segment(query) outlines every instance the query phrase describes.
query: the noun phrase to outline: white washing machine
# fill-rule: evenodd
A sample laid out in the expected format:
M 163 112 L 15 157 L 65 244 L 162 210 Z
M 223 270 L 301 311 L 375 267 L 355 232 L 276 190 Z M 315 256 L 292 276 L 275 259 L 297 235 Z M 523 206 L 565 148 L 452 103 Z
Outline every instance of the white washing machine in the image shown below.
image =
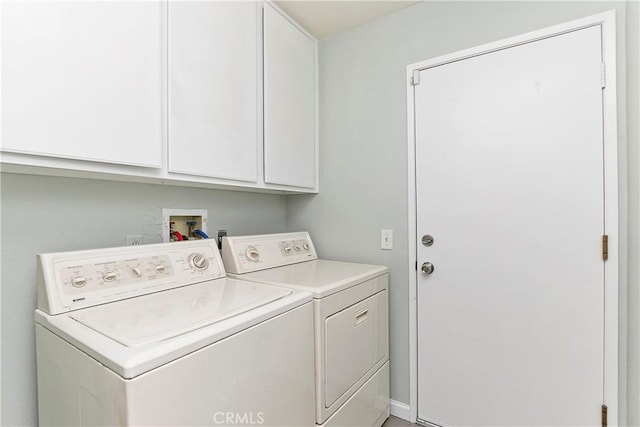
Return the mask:
M 314 426 L 314 402 L 313 304 L 311 293 L 227 278 L 217 246 L 211 239 L 140 246 L 39 255 L 38 308 L 35 313 L 37 350 L 39 425 L 179 426 L 230 425 Z
M 316 362 L 316 424 L 324 426 L 380 426 L 389 417 L 388 287 L 388 267 L 324 260 L 319 260 L 308 232 L 265 235 L 224 237 L 222 245 L 223 260 L 229 276 L 255 282 L 311 292 L 314 299 L 314 331 Z

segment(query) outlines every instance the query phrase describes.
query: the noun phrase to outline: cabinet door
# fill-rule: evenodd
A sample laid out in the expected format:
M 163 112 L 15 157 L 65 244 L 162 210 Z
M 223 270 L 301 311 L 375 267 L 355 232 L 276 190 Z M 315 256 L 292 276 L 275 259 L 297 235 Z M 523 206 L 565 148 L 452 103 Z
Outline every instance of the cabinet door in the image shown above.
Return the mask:
M 264 175 L 266 183 L 287 185 L 311 188 L 316 188 L 316 42 L 310 38 L 268 4 L 264 5 L 264 157 Z
M 256 2 L 217 2 L 170 2 L 169 10 L 169 171 L 172 172 L 256 182 L 257 178 L 258 117 L 257 102 L 258 78 L 258 11 Z
M 6 1 L 1 3 L 2 99 L 2 151 L 152 167 L 162 167 L 162 7 L 160 2 L 57 2 Z

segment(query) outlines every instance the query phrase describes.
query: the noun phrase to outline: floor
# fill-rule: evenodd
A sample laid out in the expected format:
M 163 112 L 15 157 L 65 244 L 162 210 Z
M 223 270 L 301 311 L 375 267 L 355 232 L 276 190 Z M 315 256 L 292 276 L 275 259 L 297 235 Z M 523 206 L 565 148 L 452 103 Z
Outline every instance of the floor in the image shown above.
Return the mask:
M 390 416 L 390 418 L 384 423 L 382 427 L 404 427 L 417 426 L 417 424 L 413 424 L 400 418 L 394 416 Z

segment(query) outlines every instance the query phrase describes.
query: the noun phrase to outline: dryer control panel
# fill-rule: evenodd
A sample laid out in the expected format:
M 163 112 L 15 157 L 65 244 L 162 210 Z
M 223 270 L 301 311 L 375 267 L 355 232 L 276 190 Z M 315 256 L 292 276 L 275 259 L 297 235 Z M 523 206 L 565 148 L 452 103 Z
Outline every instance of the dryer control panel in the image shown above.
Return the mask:
M 318 259 L 317 254 L 308 232 L 270 234 L 246 236 L 227 236 L 222 238 L 222 256 L 226 271 L 233 274 L 240 274 Z
M 201 240 L 116 248 L 44 254 L 38 255 L 38 308 L 50 314 L 55 314 L 173 288 L 225 277 L 225 272 L 215 240 Z

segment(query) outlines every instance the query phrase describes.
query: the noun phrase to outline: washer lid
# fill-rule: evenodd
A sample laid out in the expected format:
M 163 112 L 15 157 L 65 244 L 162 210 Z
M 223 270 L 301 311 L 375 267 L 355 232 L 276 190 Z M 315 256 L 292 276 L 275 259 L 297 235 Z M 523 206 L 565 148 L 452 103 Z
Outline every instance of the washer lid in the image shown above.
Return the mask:
M 51 315 L 37 309 L 34 314 L 37 326 L 47 329 L 124 378 L 130 379 L 211 345 L 222 344 L 226 338 L 294 309 L 313 300 L 310 293 L 287 289 L 275 289 L 267 285 L 226 278 L 222 278 L 121 301 L 83 309 L 70 313 Z M 216 297 L 225 301 L 217 304 Z M 130 344 L 122 345 L 123 340 Z
M 325 260 L 315 260 L 238 275 L 228 275 L 239 279 L 302 290 L 313 293 L 314 298 L 321 298 L 386 273 L 388 268 L 383 266 Z
M 166 340 L 209 325 L 219 322 L 282 298 L 291 294 L 291 290 L 265 286 L 258 286 L 252 283 L 219 279 L 198 285 L 186 286 L 171 292 L 162 292 L 103 305 L 71 313 L 71 318 L 91 329 L 127 347 L 135 347 Z

